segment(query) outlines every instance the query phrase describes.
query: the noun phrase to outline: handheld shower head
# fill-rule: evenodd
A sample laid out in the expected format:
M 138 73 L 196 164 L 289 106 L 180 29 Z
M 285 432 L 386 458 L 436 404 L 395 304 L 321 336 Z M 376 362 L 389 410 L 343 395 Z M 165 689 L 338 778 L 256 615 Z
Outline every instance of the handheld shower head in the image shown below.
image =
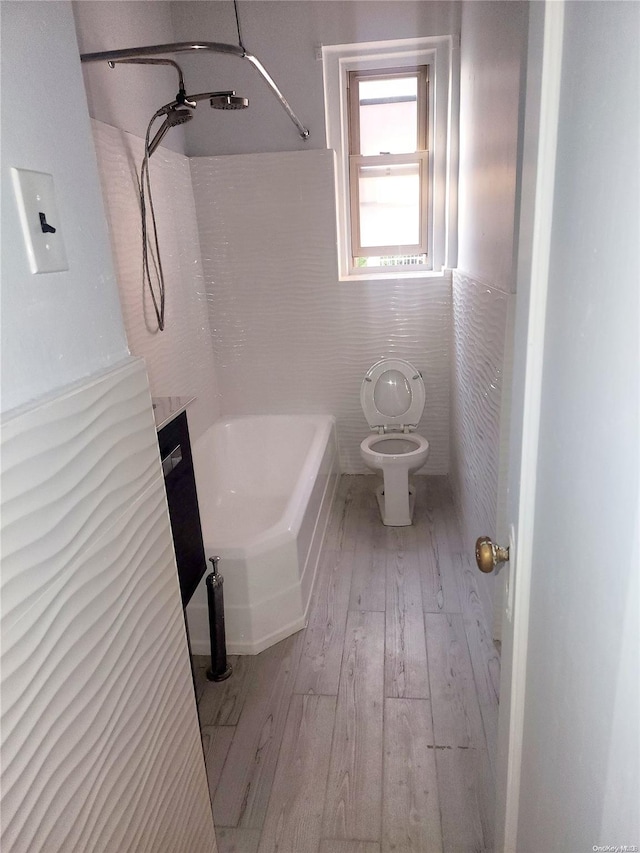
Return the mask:
M 186 109 L 175 109 L 169 111 L 166 116 L 166 120 L 171 128 L 187 122 L 193 118 L 193 113 Z
M 185 123 L 193 118 L 193 113 L 186 109 L 180 109 L 170 108 L 165 113 L 165 118 L 162 124 L 148 146 L 148 156 L 150 157 L 155 151 L 168 131 L 173 127 Z

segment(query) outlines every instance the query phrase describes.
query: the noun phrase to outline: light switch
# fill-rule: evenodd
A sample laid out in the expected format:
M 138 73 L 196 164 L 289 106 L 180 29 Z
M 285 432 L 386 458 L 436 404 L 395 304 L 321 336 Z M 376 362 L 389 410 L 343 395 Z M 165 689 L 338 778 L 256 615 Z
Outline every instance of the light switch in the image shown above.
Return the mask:
M 55 196 L 53 175 L 29 170 L 12 168 L 12 177 L 31 273 L 42 273 L 69 270 Z

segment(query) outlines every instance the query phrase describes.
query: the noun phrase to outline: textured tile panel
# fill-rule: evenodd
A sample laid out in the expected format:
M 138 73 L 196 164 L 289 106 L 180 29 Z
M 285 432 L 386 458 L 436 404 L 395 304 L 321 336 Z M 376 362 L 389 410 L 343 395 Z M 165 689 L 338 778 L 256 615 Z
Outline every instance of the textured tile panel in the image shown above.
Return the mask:
M 225 415 L 264 413 L 330 413 L 336 415 L 342 467 L 346 472 L 366 472 L 359 453 L 359 443 L 370 432 L 359 403 L 360 384 L 368 368 L 381 357 L 404 357 L 424 373 L 427 407 L 419 427 L 432 446 L 425 471 L 442 474 L 448 472 L 449 372 L 451 305 L 450 282 L 421 279 L 339 283 L 337 277 L 333 158 L 330 151 L 192 158 L 191 167 L 215 357 Z
M 122 368 L 111 371 L 84 385 L 75 386 L 64 394 L 5 422 L 2 431 L 2 572 L 0 583 L 3 628 L 8 628 L 25 615 L 50 584 L 56 583 L 94 541 L 101 536 L 150 485 L 159 475 L 158 450 L 151 431 L 154 425 L 147 381 L 141 361 L 131 360 Z
M 495 536 L 500 452 L 500 423 L 504 365 L 504 351 L 509 297 L 504 293 L 454 271 L 453 288 L 454 346 L 452 392 L 452 484 L 462 526 L 463 549 L 470 554 L 476 538 L 481 535 Z M 483 587 L 485 607 L 490 622 L 491 594 L 484 582 Z
M 160 146 L 150 161 L 150 172 L 166 286 L 166 325 L 164 331 L 158 333 L 153 307 L 142 286 L 141 235 L 140 213 L 137 181 L 144 148 L 143 141 L 135 136 L 94 120 L 92 126 L 128 341 L 132 353 L 145 358 L 153 396 L 196 396 L 197 400 L 189 409 L 190 432 L 194 441 L 219 415 L 219 401 L 213 360 L 212 343 L 203 285 L 199 243 L 188 158 Z
M 14 418 L 3 432 L 3 463 L 13 474 L 2 493 L 3 548 L 9 543 L 12 564 L 11 615 L 21 616 L 2 622 L 2 812 L 1 847 L 16 853 L 31 851 L 199 851 L 210 853 L 215 846 L 172 544 L 148 390 L 140 361 Z M 106 458 L 116 473 L 100 478 L 94 475 Z M 55 526 L 47 521 L 61 500 L 66 510 Z M 154 455 L 153 477 L 135 461 Z M 47 551 L 58 570 L 47 573 Z M 37 547 L 29 548 L 29 529 Z M 141 400 L 147 401 L 143 425 Z M 60 473 L 59 459 L 64 459 L 64 477 Z M 61 557 L 63 542 L 69 559 Z

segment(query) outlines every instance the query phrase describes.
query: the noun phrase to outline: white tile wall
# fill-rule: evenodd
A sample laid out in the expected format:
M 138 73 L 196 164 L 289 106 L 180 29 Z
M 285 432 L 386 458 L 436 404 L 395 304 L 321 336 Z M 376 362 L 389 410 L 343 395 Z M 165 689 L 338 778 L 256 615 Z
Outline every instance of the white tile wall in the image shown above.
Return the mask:
M 2 424 L 2 577 L 1 734 L 2 848 L 17 853 L 32 851 L 104 851 L 212 853 L 215 841 L 172 544 L 147 380 L 141 361 L 137 359 L 75 387 Z
M 149 162 L 166 286 L 166 325 L 164 331 L 158 333 L 152 306 L 142 287 L 141 232 L 137 177 L 143 154 L 143 141 L 137 137 L 93 119 L 92 125 L 128 341 L 131 353 L 145 358 L 153 396 L 196 396 L 197 400 L 189 409 L 190 434 L 194 440 L 219 417 L 220 407 L 202 276 L 199 243 L 188 158 L 160 146 Z
M 452 451 L 451 480 L 461 520 L 465 551 L 471 555 L 476 538 L 482 534 L 496 538 L 496 522 L 501 444 L 501 408 L 503 388 L 505 341 L 510 295 L 454 270 L 453 277 L 453 304 L 454 338 L 452 373 Z M 481 584 L 485 610 L 490 620 L 493 607 L 492 598 L 493 577 Z
M 333 158 L 331 150 L 192 158 L 191 167 L 216 365 L 224 415 L 263 413 L 331 413 L 337 417 L 342 469 L 348 472 L 366 472 L 359 454 L 359 443 L 369 432 L 359 401 L 360 384 L 369 366 L 387 355 L 406 358 L 424 373 L 427 405 L 419 429 L 432 445 L 425 472 L 442 474 L 448 471 L 451 297 L 449 281 L 421 279 L 339 283 L 337 277 Z

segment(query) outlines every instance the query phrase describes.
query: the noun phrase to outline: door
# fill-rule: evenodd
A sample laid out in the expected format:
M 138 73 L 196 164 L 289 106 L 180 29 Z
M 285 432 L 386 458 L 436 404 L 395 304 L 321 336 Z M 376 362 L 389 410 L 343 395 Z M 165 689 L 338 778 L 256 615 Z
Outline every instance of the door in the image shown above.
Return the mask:
M 531 3 L 520 227 L 507 521 L 512 532 L 502 635 L 503 646 L 497 790 L 497 850 L 523 852 L 593 850 L 599 845 L 640 845 L 638 777 L 638 470 L 638 393 L 640 386 L 638 343 L 639 128 L 637 39 L 640 28 L 639 3 Z

